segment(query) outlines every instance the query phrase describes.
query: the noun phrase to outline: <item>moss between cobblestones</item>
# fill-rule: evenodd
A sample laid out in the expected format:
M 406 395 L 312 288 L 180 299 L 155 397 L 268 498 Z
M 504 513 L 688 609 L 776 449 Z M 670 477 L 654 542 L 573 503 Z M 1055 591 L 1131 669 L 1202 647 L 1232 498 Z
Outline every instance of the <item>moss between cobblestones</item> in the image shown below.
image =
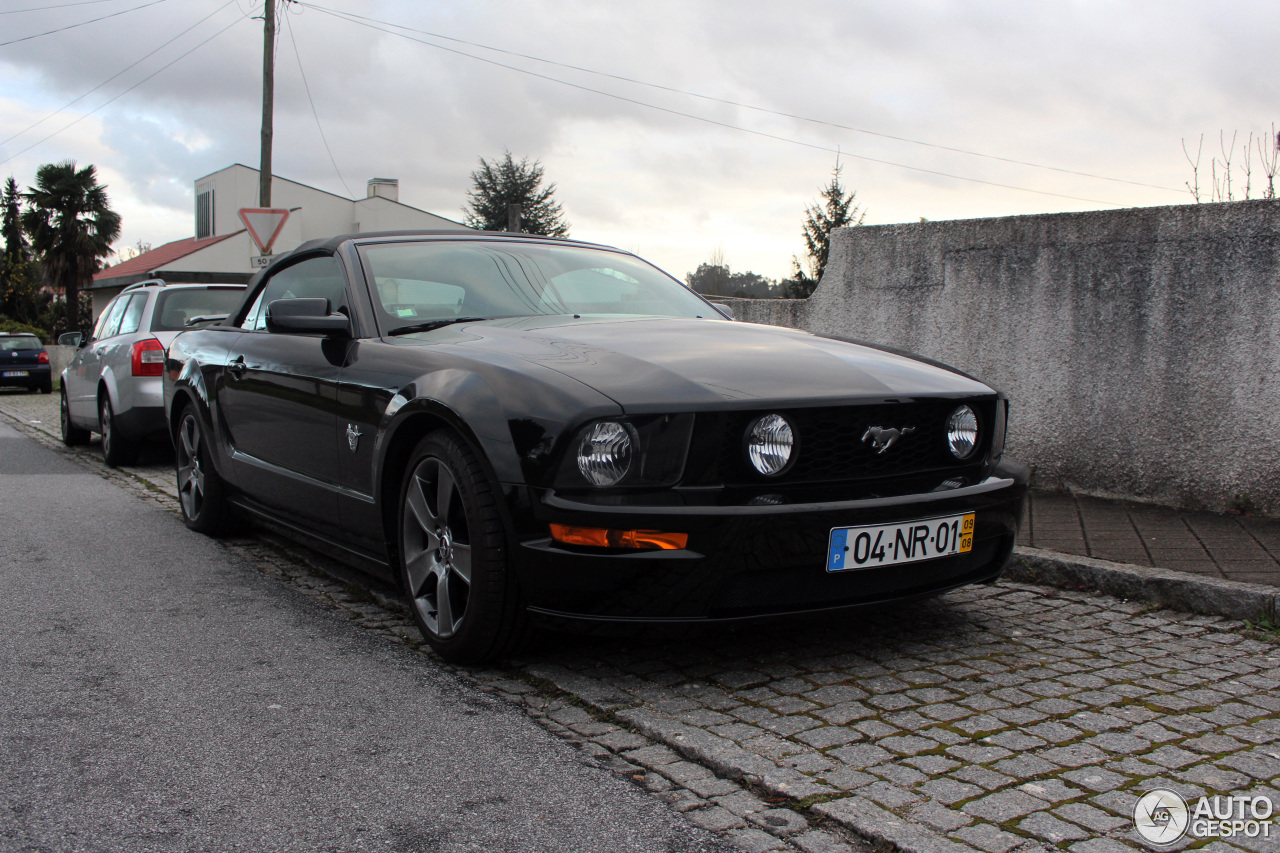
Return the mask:
M 848 796 L 847 792 L 840 791 L 835 793 L 825 794 L 817 794 L 798 799 L 788 799 L 780 803 L 781 807 L 800 813 L 806 813 L 816 805 L 844 798 Z

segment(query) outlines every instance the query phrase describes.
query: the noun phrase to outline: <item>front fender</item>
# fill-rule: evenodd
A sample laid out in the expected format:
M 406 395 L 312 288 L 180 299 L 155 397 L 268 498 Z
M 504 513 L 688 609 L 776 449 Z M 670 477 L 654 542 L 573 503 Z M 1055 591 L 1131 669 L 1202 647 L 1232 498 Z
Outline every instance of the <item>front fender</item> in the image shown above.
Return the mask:
M 164 404 L 171 438 L 175 436 L 176 428 L 176 416 L 181 407 L 175 404 L 188 400 L 196 401 L 202 409 L 202 418 L 207 423 L 211 422 L 211 410 L 209 393 L 203 372 L 195 358 L 188 358 L 176 372 L 171 364 L 167 365 L 168 370 L 164 384 Z
M 519 462 L 498 396 L 486 381 L 476 373 L 460 369 L 445 369 L 422 376 L 396 393 L 386 408 L 378 429 L 373 458 L 373 478 L 375 494 L 383 494 L 383 477 L 389 474 L 398 479 L 401 473 L 396 465 L 388 464 L 398 448 L 421 437 L 423 421 L 441 423 L 455 430 L 476 450 L 487 467 L 489 475 L 497 482 L 511 482 L 519 477 Z
M 394 394 L 382 415 L 372 459 L 374 494 L 387 497 L 385 477 L 399 478 L 412 443 L 428 430 L 445 424 L 463 436 L 476 450 L 494 484 L 513 485 L 542 482 L 569 434 L 588 419 L 621 414 L 617 403 L 585 385 L 535 365 L 521 364 L 519 370 L 503 369 L 474 370 L 465 365 L 425 372 Z

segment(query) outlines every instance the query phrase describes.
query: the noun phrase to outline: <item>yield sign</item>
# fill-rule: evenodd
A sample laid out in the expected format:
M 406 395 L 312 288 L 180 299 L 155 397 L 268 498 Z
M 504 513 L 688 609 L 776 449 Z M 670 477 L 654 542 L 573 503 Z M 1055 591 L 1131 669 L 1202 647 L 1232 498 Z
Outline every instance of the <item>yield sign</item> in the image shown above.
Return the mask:
M 261 209 L 245 208 L 239 210 L 239 216 L 253 239 L 263 254 L 270 254 L 272 246 L 289 215 L 289 211 L 285 209 Z

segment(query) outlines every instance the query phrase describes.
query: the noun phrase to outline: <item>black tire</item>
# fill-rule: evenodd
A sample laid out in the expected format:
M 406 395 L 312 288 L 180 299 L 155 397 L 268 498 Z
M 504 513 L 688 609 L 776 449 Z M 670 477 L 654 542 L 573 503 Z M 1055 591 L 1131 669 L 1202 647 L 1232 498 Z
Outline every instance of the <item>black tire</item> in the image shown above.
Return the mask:
M 504 656 L 527 632 L 528 620 L 516 579 L 507 564 L 505 531 L 493 487 L 476 455 L 456 434 L 443 429 L 426 436 L 412 452 L 400 493 L 398 534 L 399 574 L 409 608 L 426 642 L 445 660 L 462 664 L 474 664 Z
M 52 383 L 48 382 L 41 386 L 40 392 L 44 394 L 50 394 L 52 391 Z
M 104 392 L 99 399 L 99 431 L 102 436 L 101 448 L 104 461 L 110 468 L 133 464 L 137 460 L 139 448 L 137 442 L 128 439 L 121 435 L 115 420 L 115 415 L 108 395 Z
M 65 387 L 60 393 L 60 417 L 61 439 L 66 446 L 76 446 L 86 444 L 90 438 L 90 431 L 74 426 L 70 418 L 68 402 Z
M 208 440 L 193 409 L 189 406 L 181 412 L 175 442 L 175 465 L 180 508 L 184 522 L 190 529 L 212 536 L 217 536 L 223 531 L 228 512 L 223 483 L 213 463 Z

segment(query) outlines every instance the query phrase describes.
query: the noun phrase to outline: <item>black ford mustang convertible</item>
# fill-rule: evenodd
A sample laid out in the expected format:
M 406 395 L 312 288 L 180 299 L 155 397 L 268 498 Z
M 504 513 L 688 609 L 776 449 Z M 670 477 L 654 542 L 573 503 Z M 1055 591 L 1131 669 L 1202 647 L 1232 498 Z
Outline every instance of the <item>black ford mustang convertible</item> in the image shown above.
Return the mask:
M 190 528 L 216 534 L 233 509 L 308 539 L 402 588 L 425 639 L 448 660 L 479 661 L 509 650 L 533 615 L 576 620 L 649 621 L 727 620 L 855 606 L 929 594 L 998 577 L 1015 543 L 1027 482 L 1026 467 L 1002 458 L 1007 401 L 989 386 L 947 367 L 883 349 L 792 330 L 735 322 L 675 280 L 627 252 L 582 243 L 514 235 L 454 232 L 347 235 L 309 243 L 277 259 L 255 279 L 238 309 L 219 323 L 178 335 L 166 353 L 165 404 L 175 446 L 182 514 Z

